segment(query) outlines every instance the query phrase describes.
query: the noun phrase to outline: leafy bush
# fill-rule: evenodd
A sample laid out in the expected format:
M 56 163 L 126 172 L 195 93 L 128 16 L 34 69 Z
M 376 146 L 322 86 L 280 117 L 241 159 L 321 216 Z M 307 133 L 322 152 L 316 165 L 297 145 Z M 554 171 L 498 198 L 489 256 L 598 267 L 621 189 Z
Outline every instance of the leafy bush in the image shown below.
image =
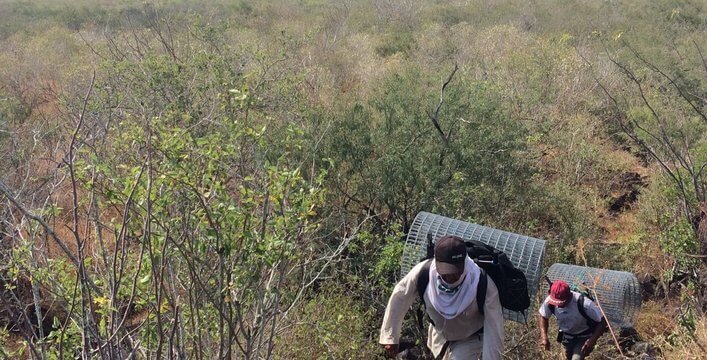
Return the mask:
M 377 46 L 375 50 L 378 55 L 382 57 L 388 57 L 398 53 L 405 56 L 414 48 L 415 44 L 413 33 L 406 31 L 395 31 L 385 35 L 382 40 L 380 45 Z

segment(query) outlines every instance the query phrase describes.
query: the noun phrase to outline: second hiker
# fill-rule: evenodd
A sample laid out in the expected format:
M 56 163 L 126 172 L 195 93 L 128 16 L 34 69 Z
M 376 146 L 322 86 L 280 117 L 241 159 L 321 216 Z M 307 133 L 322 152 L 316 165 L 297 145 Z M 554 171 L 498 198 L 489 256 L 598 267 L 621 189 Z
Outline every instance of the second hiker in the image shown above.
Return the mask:
M 599 308 L 593 301 L 583 294 L 570 290 L 570 286 L 564 281 L 559 280 L 552 283 L 549 295 L 540 307 L 538 320 L 540 329 L 540 346 L 546 350 L 550 350 L 550 341 L 547 335 L 550 315 L 554 315 L 557 319 L 559 330 L 558 341 L 562 343 L 565 349 L 566 360 L 581 360 L 591 353 L 597 341 L 606 329 L 606 323 Z

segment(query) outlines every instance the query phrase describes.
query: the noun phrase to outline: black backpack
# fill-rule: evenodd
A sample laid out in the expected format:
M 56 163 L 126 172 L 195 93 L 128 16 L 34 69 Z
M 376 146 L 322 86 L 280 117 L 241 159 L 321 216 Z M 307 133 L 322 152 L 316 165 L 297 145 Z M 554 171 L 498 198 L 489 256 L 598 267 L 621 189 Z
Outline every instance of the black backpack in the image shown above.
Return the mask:
M 501 306 L 512 311 L 524 312 L 530 305 L 530 298 L 528 293 L 527 280 L 524 273 L 513 266 L 505 253 L 479 241 L 471 240 L 465 240 L 468 255 L 482 270 L 482 274 L 477 291 L 477 302 L 479 306 L 479 311 L 483 314 L 483 307 L 485 302 L 487 282 L 486 275 L 491 277 L 498 289 Z M 431 261 L 427 261 L 434 258 L 434 245 L 431 234 L 428 234 L 427 254 L 423 260 L 427 262 L 418 276 L 417 283 L 417 292 L 424 305 L 424 293 L 429 282 L 429 268 Z

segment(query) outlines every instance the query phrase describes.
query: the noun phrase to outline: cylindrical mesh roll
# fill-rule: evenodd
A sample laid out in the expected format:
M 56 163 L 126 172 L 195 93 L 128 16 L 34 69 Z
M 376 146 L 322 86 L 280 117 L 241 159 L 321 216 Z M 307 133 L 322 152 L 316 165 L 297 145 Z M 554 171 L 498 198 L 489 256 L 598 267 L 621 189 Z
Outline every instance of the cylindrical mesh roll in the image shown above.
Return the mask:
M 549 268 L 547 276 L 551 281 L 562 280 L 581 289 L 589 289 L 588 293 L 596 298 L 607 318 L 613 326 L 620 328 L 632 327 L 640 310 L 641 298 L 639 282 L 633 273 L 556 263 Z M 544 280 L 542 288 L 546 295 L 549 290 L 549 284 Z
M 541 271 L 545 245 L 544 240 L 516 234 L 449 218 L 425 212 L 419 212 L 414 220 L 407 237 L 402 260 L 401 271 L 402 277 L 426 256 L 427 234 L 431 234 L 434 241 L 445 235 L 454 235 L 466 240 L 478 240 L 506 253 L 513 265 L 525 273 L 528 283 L 529 293 L 531 300 L 535 299 L 535 294 L 537 290 Z M 523 323 L 527 323 L 527 314 L 503 309 L 505 318 Z M 533 308 L 531 303 L 531 313 Z

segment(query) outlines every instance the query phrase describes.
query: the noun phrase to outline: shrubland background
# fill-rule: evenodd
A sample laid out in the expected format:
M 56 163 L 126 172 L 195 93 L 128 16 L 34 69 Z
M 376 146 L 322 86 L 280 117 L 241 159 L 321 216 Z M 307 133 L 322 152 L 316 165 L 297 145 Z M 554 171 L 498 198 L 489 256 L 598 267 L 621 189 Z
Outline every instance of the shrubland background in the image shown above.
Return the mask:
M 418 211 L 427 211 L 548 240 L 546 266 L 558 262 L 630 271 L 642 280 L 644 301 L 633 339 L 644 346 L 618 349 L 606 335 L 593 356 L 600 359 L 630 358 L 703 359 L 707 345 L 707 202 L 707 15 L 705 2 L 668 0 L 536 1 L 298 0 L 284 1 L 0 1 L 0 286 L 0 358 L 372 359 L 383 356 L 377 341 L 382 312 L 398 275 L 404 236 Z M 536 346 L 537 332 L 533 318 L 528 326 L 507 324 L 506 359 L 556 358 L 561 352 L 541 353 Z M 421 339 L 412 320 L 406 324 L 403 339 L 413 343 Z

